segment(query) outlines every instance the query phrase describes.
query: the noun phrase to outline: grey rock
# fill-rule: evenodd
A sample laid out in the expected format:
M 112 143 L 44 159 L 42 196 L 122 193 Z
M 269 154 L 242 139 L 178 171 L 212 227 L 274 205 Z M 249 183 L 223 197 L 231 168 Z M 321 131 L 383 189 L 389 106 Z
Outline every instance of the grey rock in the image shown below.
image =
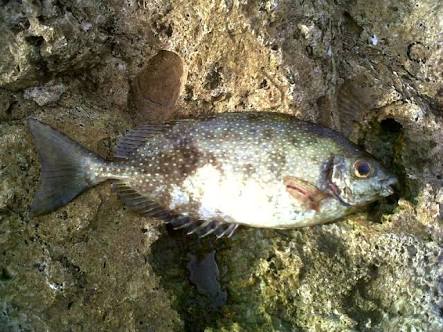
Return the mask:
M 43 106 L 54 103 L 58 101 L 65 90 L 65 86 L 62 84 L 55 84 L 53 81 L 43 86 L 34 87 L 30 88 L 24 90 L 24 98 L 35 101 L 39 106 Z

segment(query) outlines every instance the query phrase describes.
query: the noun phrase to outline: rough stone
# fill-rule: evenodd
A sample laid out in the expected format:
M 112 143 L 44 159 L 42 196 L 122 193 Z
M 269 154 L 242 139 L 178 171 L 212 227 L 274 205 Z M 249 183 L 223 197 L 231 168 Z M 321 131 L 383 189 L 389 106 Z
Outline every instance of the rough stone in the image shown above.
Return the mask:
M 0 14 L 1 24 L 0 51 L 2 55 L 0 62 L 0 86 L 16 90 L 32 86 L 42 81 L 48 80 L 54 75 L 58 75 L 68 71 L 73 72 L 88 68 L 99 63 L 104 52 L 110 49 L 106 46 L 109 35 L 106 30 L 110 28 L 113 14 L 112 7 L 108 7 L 99 1 L 92 4 L 83 1 L 71 6 L 69 2 L 58 1 L 7 1 L 2 7 Z M 83 28 L 89 22 L 88 29 Z M 93 19 L 94 24 L 90 23 Z
M 29 88 L 24 90 L 24 98 L 26 99 L 35 101 L 39 106 L 43 106 L 54 103 L 58 101 L 65 90 L 64 84 L 55 84 L 55 82 L 50 82 L 43 86 Z
M 61 1 L 44 0 L 38 1 L 6 1 L 0 10 L 0 219 L 0 331 L 30 330 L 233 331 L 443 331 L 443 248 L 443 162 L 442 7 L 438 0 L 376 1 L 200 1 Z M 41 218 L 29 217 L 29 205 L 38 182 L 39 164 L 24 121 L 29 115 L 42 119 L 103 156 L 110 158 L 117 138 L 134 125 L 130 85 L 160 49 L 175 52 L 187 66 L 188 76 L 183 93 L 176 102 L 176 117 L 253 109 L 289 113 L 339 129 L 386 164 L 400 179 L 398 193 L 353 216 L 332 224 L 287 231 L 240 228 L 233 238 L 223 240 L 187 238 L 182 232 L 169 230 L 157 220 L 141 217 L 126 210 L 106 183 L 88 191 L 62 209 Z M 219 306 L 200 293 L 189 278 L 190 257 L 204 257 L 215 251 L 221 290 L 227 294 L 226 304 Z M 56 103 L 40 105 L 23 97 L 25 89 L 47 86 L 53 80 L 65 88 Z
M 151 58 L 145 68 L 138 73 L 132 85 L 133 89 L 131 97 L 134 99 L 134 117 L 140 121 L 157 122 L 161 123 L 171 119 L 175 110 L 177 100 L 182 92 L 185 84 L 187 75 L 185 65 L 179 56 L 173 52 L 164 50 L 160 50 L 156 55 Z

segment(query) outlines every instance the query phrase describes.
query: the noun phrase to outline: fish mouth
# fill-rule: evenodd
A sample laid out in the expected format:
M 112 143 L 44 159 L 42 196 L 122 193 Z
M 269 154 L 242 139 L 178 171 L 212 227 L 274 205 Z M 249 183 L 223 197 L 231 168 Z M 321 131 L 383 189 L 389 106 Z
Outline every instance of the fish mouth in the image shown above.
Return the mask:
M 397 177 L 393 176 L 390 176 L 385 179 L 381 181 L 381 195 L 382 197 L 386 197 L 392 195 L 395 191 L 394 187 L 398 184 L 398 180 Z

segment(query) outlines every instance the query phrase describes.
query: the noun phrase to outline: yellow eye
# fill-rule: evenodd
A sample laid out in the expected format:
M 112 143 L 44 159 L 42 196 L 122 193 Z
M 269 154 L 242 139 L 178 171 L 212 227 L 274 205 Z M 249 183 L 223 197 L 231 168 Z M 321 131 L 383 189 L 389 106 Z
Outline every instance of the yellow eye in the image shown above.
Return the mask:
M 355 176 L 359 178 L 367 178 L 371 175 L 372 171 L 371 165 L 366 161 L 364 160 L 358 160 L 354 163 L 353 167 Z

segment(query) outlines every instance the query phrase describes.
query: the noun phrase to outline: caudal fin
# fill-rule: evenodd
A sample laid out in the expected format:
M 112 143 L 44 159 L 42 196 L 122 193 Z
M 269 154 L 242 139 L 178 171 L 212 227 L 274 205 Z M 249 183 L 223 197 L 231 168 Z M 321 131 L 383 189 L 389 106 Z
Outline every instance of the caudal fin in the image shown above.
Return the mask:
M 35 119 L 29 118 L 28 123 L 39 157 L 41 165 L 40 181 L 38 189 L 31 206 L 31 211 L 32 215 L 39 215 L 48 213 L 66 204 L 82 192 L 91 187 L 106 179 L 101 178 L 97 178 L 91 168 L 104 163 L 104 160 L 48 125 L 42 123 Z

